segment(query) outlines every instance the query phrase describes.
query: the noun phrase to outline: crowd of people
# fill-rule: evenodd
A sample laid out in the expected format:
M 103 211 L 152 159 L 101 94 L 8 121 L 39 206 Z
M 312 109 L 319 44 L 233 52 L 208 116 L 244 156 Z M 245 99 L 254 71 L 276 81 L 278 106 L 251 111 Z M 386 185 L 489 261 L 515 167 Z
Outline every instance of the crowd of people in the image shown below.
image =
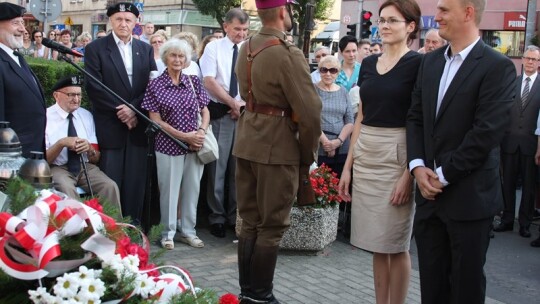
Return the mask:
M 513 62 L 481 41 L 478 31 L 486 0 L 440 0 L 435 18 L 441 28 L 429 30 L 420 51 L 409 48 L 420 32 L 421 11 L 415 0 L 388 0 L 380 5 L 378 22 L 381 43 L 344 36 L 339 42 L 340 61 L 326 46 L 313 50 L 317 68 L 311 73 L 303 55 L 288 32 L 292 29 L 295 0 L 256 0 L 262 29 L 248 38 L 249 16 L 241 8 L 230 9 L 224 17 L 223 29 L 201 39 L 188 31 L 171 36 L 147 22 L 138 38 L 132 34 L 140 11 L 131 3 L 118 3 L 107 8 L 111 32 L 99 32 L 95 41 L 89 33 L 82 33 L 73 41 L 70 30 L 43 32 L 24 28 L 24 7 L 0 2 L 0 119 L 9 121 L 19 136 L 25 158 L 33 151 L 43 151 L 51 167 L 55 188 L 72 197 L 79 197 L 75 187 L 92 190 L 138 224 L 142 222 L 147 173 L 148 141 L 144 114 L 171 137 L 158 131 L 154 143 L 160 199 L 161 247 L 172 251 L 177 241 L 199 249 L 205 245 L 196 233 L 197 207 L 201 189 L 206 189 L 211 235 L 222 239 L 236 224 L 237 211 L 244 221 L 238 235 L 238 264 L 241 303 L 279 303 L 271 291 L 281 238 L 289 225 L 289 213 L 294 199 L 304 200 L 303 178 L 311 164 L 327 164 L 340 177 L 339 195 L 352 206 L 350 244 L 373 253 L 373 274 L 377 303 L 405 303 L 411 268 L 409 249 L 413 234 L 418 247 L 422 303 L 484 303 L 486 280 L 483 269 L 492 232 L 513 231 L 517 182 L 520 177 L 522 192 L 518 223 L 521 237 L 531 238 L 530 226 L 534 216 L 540 160 L 540 91 L 537 76 L 540 60 L 540 47 L 528 46 L 523 55 L 524 74 L 517 77 Z M 52 89 L 56 103 L 47 109 L 39 80 L 27 65 L 24 56 L 56 60 L 59 54 L 41 44 L 44 36 L 84 54 L 84 69 L 124 100 L 125 104 L 95 81 L 75 75 L 59 79 Z M 197 157 L 211 129 L 218 143 L 219 159 L 206 165 Z M 80 108 L 83 87 L 87 91 L 93 112 Z M 493 227 L 493 218 L 503 210 L 500 222 Z M 204 170 L 207 176 L 206 185 L 200 185 Z M 540 248 L 540 237 L 530 245 Z M 180 147 L 172 138 L 186 145 Z

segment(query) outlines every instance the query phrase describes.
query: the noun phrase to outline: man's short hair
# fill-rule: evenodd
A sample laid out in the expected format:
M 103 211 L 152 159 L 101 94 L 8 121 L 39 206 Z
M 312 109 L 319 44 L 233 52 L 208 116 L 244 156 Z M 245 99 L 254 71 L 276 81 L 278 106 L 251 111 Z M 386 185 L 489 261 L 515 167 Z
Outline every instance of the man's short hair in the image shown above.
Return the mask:
M 370 45 L 370 47 L 379 46 L 381 48 L 382 48 L 382 44 L 379 42 L 372 42 Z
M 528 51 L 536 51 L 540 52 L 540 48 L 538 46 L 532 45 L 528 45 L 524 51 L 523 53 L 524 53 Z
M 370 41 L 366 39 L 363 39 L 358 42 L 358 47 L 362 46 L 363 45 L 371 45 L 371 42 Z
M 471 4 L 473 7 L 475 11 L 475 25 L 479 25 L 482 19 L 483 13 L 485 9 L 486 4 L 486 0 L 462 0 L 463 5 Z
M 224 20 L 225 23 L 232 23 L 234 19 L 237 19 L 241 24 L 245 24 L 249 21 L 249 17 L 247 13 L 241 9 L 239 8 L 231 8 L 226 14 Z

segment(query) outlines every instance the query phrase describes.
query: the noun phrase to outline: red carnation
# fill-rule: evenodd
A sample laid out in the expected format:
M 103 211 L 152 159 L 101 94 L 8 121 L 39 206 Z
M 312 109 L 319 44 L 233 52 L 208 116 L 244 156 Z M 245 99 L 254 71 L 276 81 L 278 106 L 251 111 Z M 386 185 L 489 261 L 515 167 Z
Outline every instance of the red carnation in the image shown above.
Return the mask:
M 238 298 L 234 295 L 230 293 L 227 293 L 220 297 L 219 302 L 219 304 L 238 304 L 239 302 Z

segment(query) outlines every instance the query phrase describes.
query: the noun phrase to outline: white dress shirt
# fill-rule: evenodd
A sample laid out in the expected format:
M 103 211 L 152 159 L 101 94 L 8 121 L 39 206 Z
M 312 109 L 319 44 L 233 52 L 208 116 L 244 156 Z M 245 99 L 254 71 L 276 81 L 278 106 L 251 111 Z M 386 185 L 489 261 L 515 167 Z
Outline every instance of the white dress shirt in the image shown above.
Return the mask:
M 225 91 L 229 92 L 230 79 L 232 66 L 233 52 L 234 43 L 226 35 L 226 37 L 212 41 L 207 45 L 201 58 L 200 59 L 199 63 L 203 78 L 206 77 L 213 77 L 217 82 Z M 209 91 L 210 98 L 214 101 L 222 102 L 215 97 L 211 95 Z M 235 99 L 240 100 L 241 98 L 238 93 Z M 238 44 L 238 48 L 239 50 L 243 42 Z
M 116 44 L 122 57 L 126 71 L 127 72 L 130 84 L 132 84 L 133 67 L 132 50 L 132 43 L 133 37 L 131 36 L 129 41 L 125 44 L 112 30 L 112 34 Z
M 317 69 L 311 73 L 311 78 L 313 83 L 315 84 L 321 81 L 321 75 L 319 70 Z
M 452 56 L 449 55 L 451 48 L 450 44 L 446 49 L 444 56 L 446 60 L 445 65 L 441 79 L 438 96 L 436 114 L 437 116 L 443 97 L 462 64 L 480 38 L 479 36 L 476 40 L 460 52 Z M 440 182 L 446 187 L 449 183 L 444 177 L 442 167 L 435 164 L 436 168 L 435 172 L 438 176 Z M 421 166 L 425 166 L 424 160 L 420 159 L 414 159 L 409 163 L 409 167 L 410 173 L 417 167 Z
M 20 66 L 21 66 L 19 60 L 18 56 L 14 55 L 14 50 L 10 48 L 4 44 L 0 42 L 0 48 L 6 52 L 14 61 L 16 63 Z
M 531 88 L 532 90 L 532 87 L 538 75 L 538 73 L 536 72 L 530 76 L 528 76 L 525 74 L 523 74 L 521 86 L 521 88 L 520 92 L 521 92 L 520 96 L 524 95 L 523 94 L 523 92 L 526 82 L 526 78 L 528 77 L 530 78 L 529 87 L 529 93 Z
M 46 151 L 59 140 L 67 136 L 69 121 L 67 117 L 69 113 L 63 110 L 57 103 L 47 108 L 47 121 L 45 135 Z M 77 133 L 77 137 L 87 139 L 92 144 L 96 144 L 98 143 L 95 131 L 95 126 L 92 114 L 85 109 L 80 108 L 73 112 L 73 124 Z M 67 152 L 67 148 L 64 148 L 53 162 L 56 165 L 66 165 L 68 160 Z

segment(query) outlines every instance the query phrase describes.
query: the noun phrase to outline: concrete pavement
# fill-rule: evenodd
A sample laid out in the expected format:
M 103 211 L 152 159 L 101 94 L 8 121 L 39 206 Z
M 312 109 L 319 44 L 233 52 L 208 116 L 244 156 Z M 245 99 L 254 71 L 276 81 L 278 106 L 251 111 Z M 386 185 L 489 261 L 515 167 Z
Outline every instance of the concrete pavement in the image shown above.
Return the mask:
M 351 246 L 345 238 L 339 236 L 337 240 L 322 251 L 315 253 L 281 251 L 278 260 L 274 283 L 275 295 L 280 302 L 286 304 L 341 303 L 375 303 L 375 298 L 371 266 L 372 262 L 372 254 Z M 235 294 L 239 293 L 237 268 L 236 243 L 234 243 L 233 232 L 228 229 L 226 238 L 220 239 L 213 236 L 204 228 L 198 228 L 198 235 L 205 243 L 205 247 L 200 249 L 193 248 L 181 243 L 176 242 L 174 250 L 166 252 L 162 259 L 166 264 L 176 264 L 190 272 L 197 287 L 214 289 L 220 295 L 229 292 Z M 420 303 L 419 271 L 413 269 L 406 303 Z M 511 303 L 488 298 L 485 302 L 490 304 L 503 303 Z M 412 249 L 413 265 L 416 265 L 416 257 Z

